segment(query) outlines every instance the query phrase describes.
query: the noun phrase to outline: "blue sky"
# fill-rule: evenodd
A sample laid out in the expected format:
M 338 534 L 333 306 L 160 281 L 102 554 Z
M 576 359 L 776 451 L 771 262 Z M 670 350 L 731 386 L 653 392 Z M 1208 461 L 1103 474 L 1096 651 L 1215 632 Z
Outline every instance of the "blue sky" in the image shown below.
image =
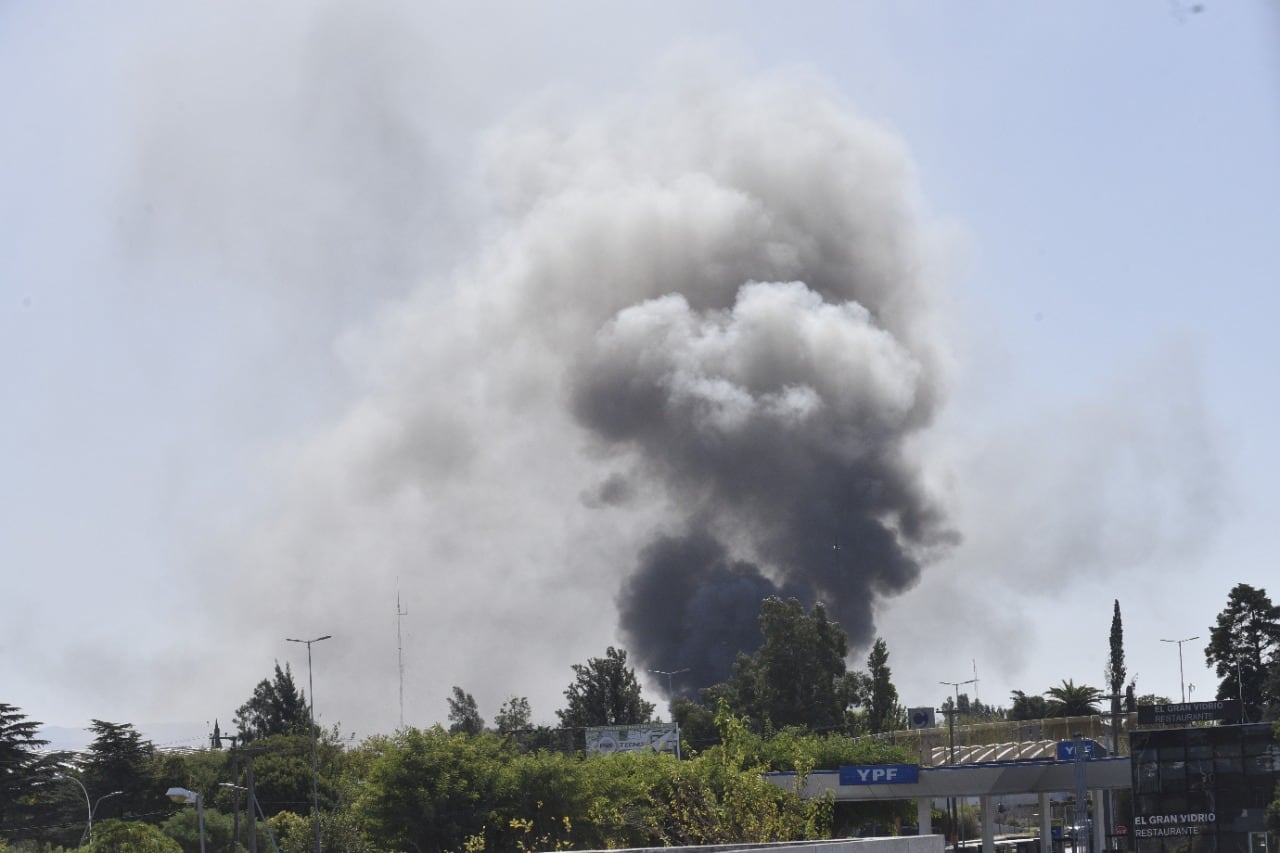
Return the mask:
M 892 135 L 907 159 L 943 398 L 933 422 L 909 447 L 963 542 L 932 560 L 912 590 L 877 601 L 875 613 L 905 705 L 941 703 L 947 682 L 978 676 L 981 700 L 1006 705 L 1011 689 L 1037 693 L 1065 678 L 1101 686 L 1112 600 L 1123 608 L 1129 669 L 1142 693 L 1179 694 L 1178 653 L 1165 639 L 1205 635 L 1235 582 L 1275 589 L 1270 542 L 1276 525 L 1275 287 L 1280 245 L 1280 13 L 1269 3 L 1142 2 L 1037 6 L 989 3 L 379 4 L 224 5 L 179 13 L 164 4 L 7 4 L 0 13 L 0 101 L 10 122 L 0 138 L 0 348 L 6 416 L 0 420 L 0 551 L 9 591 L 0 603 L 0 697 L 48 724 L 226 720 L 277 659 L 301 673 L 306 659 L 284 637 L 335 635 L 317 650 L 317 711 L 361 736 L 398 725 L 395 594 L 404 600 L 405 722 L 442 721 L 452 684 L 474 692 L 488 718 L 508 695 L 529 696 L 537 720 L 551 722 L 573 665 L 620 642 L 614 603 L 623 563 L 671 507 L 593 514 L 574 503 L 595 463 L 533 388 L 552 355 L 535 350 L 514 366 L 473 343 L 463 303 L 486 300 L 486 275 L 517 275 L 508 246 L 538 247 L 536 222 L 519 193 L 557 181 L 535 158 L 539 128 L 577 128 L 584 151 L 608 161 L 629 142 L 609 135 L 653 94 L 705 73 L 729 98 L 778 79 Z M 470 438 L 492 452 L 467 478 L 449 473 L 446 381 L 503 400 L 506 415 L 471 424 Z M 1193 699 L 1210 698 L 1217 684 L 1196 641 L 1182 649 Z M 385 453 L 420 472 L 416 490 L 378 490 Z

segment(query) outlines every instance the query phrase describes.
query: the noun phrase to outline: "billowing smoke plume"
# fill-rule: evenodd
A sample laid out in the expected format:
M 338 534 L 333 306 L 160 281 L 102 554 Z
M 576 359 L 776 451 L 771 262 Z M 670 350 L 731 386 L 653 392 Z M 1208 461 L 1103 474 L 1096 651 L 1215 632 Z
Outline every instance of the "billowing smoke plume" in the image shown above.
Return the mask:
M 680 520 L 644 549 L 619 598 L 622 625 L 639 664 L 651 668 L 689 668 L 688 684 L 708 684 L 725 677 L 735 655 L 759 645 L 756 618 L 762 598 L 776 593 L 825 603 L 859 645 L 870 642 L 876 601 L 908 588 L 918 579 L 921 555 L 949 538 L 906 447 L 912 434 L 928 423 L 937 401 L 934 355 L 916 323 L 928 310 L 902 155 L 883 135 L 838 113 L 830 104 L 806 99 L 799 110 L 776 91 L 705 114 L 705 122 L 676 117 L 696 143 L 675 148 L 658 140 L 659 161 L 683 155 L 680 171 L 660 186 L 671 198 L 651 225 L 633 236 L 653 262 L 639 300 L 625 305 L 599 323 L 587 345 L 575 347 L 569 370 L 573 412 L 607 447 L 631 456 L 633 476 L 662 486 Z M 618 198 L 652 180 L 652 175 L 619 169 L 612 174 Z M 600 287 L 609 288 L 609 268 L 602 268 Z
M 762 78 L 685 67 L 584 121 L 531 110 L 485 136 L 481 161 L 495 215 L 483 225 L 484 242 L 447 274 L 424 272 L 422 285 L 342 340 L 343 355 L 369 391 L 339 421 L 297 451 L 288 488 L 236 559 L 264 602 L 248 626 L 278 621 L 267 602 L 290 600 L 297 628 L 345 636 L 326 651 L 353 701 L 389 703 L 396 677 L 368 626 L 384 623 L 399 583 L 410 609 L 422 691 L 439 697 L 461 683 L 486 706 L 526 693 L 544 715 L 563 685 L 520 683 L 537 675 L 530 661 L 561 670 L 621 638 L 639 669 L 693 669 L 678 687 L 704 686 L 724 677 L 736 653 L 756 648 L 760 602 L 771 593 L 823 601 L 859 645 L 871 640 L 876 603 L 913 585 L 925 556 L 950 536 L 925 487 L 909 446 L 939 406 L 938 353 L 932 326 L 931 259 L 915 210 L 911 167 L 900 143 L 807 80 Z M 332 699 L 335 717 L 368 719 Z

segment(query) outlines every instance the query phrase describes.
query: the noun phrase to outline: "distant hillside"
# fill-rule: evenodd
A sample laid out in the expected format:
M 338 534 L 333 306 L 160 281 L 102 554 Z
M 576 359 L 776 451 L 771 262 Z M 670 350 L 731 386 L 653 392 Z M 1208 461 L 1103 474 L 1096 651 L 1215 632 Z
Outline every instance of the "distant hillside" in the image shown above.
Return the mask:
M 134 724 L 136 729 L 145 739 L 152 741 L 158 749 L 197 749 L 208 746 L 211 726 L 205 723 L 181 722 L 161 722 L 155 723 Z M 79 728 L 51 725 L 44 725 L 38 731 L 38 737 L 49 741 L 48 749 L 79 752 L 86 750 L 93 740 L 92 732 L 87 727 Z

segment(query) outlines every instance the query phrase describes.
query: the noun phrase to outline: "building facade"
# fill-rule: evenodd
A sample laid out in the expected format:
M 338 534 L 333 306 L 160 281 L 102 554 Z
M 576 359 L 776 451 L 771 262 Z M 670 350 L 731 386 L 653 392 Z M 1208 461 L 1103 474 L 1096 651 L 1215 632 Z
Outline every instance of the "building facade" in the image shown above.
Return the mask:
M 1264 820 L 1267 805 L 1275 798 L 1280 775 L 1280 749 L 1269 723 L 1133 731 L 1130 735 L 1133 794 L 1132 849 L 1137 853 L 1279 853 L 1268 841 Z

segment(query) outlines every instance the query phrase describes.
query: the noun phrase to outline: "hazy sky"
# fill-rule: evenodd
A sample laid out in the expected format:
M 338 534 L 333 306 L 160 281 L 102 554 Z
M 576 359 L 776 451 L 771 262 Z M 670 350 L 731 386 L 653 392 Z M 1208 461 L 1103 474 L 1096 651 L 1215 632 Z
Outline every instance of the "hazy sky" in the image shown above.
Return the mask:
M 1 698 L 49 725 L 228 721 L 278 659 L 306 683 L 306 650 L 284 638 L 334 635 L 314 648 L 317 715 L 357 737 L 394 730 L 401 716 L 396 601 L 402 605 L 404 723 L 444 722 L 453 684 L 474 694 L 487 720 L 509 696 L 528 696 L 537 722 L 552 723 L 575 664 L 618 644 L 655 669 L 711 666 L 757 590 L 794 590 L 827 602 L 861 639 L 883 635 L 903 704 L 939 704 L 960 679 L 993 705 L 1070 679 L 1102 687 L 1113 599 L 1122 605 L 1128 669 L 1140 692 L 1179 696 L 1179 638 L 1190 699 L 1212 699 L 1218 680 L 1204 667 L 1203 641 L 1236 582 L 1280 593 L 1272 547 L 1280 511 L 1275 319 L 1280 309 L 1280 12 L 1268 1 L 1039 4 L 850 2 L 512 3 L 300 2 L 0 4 L 0 454 Z M 645 674 L 648 697 L 662 704 L 665 679 Z

